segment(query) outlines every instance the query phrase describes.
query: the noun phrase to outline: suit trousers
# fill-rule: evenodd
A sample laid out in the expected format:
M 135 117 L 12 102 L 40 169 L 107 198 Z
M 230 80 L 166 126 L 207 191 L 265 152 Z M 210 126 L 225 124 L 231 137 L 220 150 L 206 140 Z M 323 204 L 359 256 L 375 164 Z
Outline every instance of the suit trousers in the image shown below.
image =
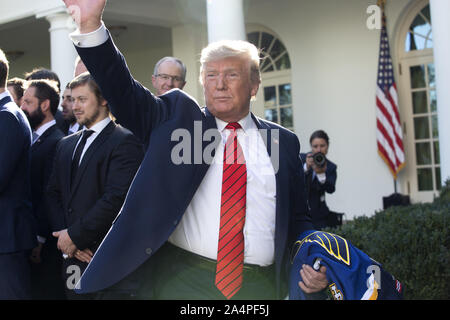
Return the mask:
M 20 300 L 31 299 L 31 294 L 30 265 L 28 259 L 29 255 L 29 251 L 19 251 L 19 252 L 0 254 L 0 300 Z
M 167 242 L 160 250 L 159 258 L 154 275 L 155 277 L 154 298 L 160 300 L 224 300 L 225 296 L 215 287 L 216 261 L 200 256 L 179 248 Z M 254 265 L 244 265 L 243 272 L 243 283 L 242 287 L 232 298 L 232 300 L 271 300 L 276 299 L 275 269 L 274 264 L 267 267 L 262 267 Z

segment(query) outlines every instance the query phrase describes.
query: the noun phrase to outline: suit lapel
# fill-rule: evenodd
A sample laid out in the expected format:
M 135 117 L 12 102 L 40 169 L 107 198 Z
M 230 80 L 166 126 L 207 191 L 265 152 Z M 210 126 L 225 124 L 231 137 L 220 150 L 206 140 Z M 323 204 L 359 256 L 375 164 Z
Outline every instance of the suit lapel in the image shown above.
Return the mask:
M 85 152 L 81 160 L 75 179 L 71 192 L 71 197 L 72 197 L 79 184 L 92 156 L 99 150 L 101 145 L 105 142 L 116 126 L 116 125 L 112 120 L 100 133 L 91 144 Z M 70 179 L 70 173 L 69 176 Z
M 38 139 L 32 146 L 32 150 L 36 149 L 40 145 L 44 143 L 47 137 L 48 137 L 52 134 L 56 127 L 56 125 L 52 125 L 54 126 L 49 127 Z

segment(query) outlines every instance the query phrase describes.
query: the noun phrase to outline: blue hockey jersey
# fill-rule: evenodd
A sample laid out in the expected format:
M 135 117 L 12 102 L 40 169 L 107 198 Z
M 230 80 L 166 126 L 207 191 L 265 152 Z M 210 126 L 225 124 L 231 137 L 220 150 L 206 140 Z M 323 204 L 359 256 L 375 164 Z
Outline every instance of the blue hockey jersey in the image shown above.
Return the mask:
M 329 290 L 333 299 L 338 300 L 369 300 L 402 299 L 403 295 L 401 283 L 383 269 L 382 265 L 372 259 L 345 239 L 337 235 L 320 231 L 311 230 L 303 233 L 296 242 L 293 251 L 291 259 L 292 264 L 289 287 L 289 299 L 294 300 L 306 300 L 307 296 L 303 292 L 297 284 L 301 280 L 300 271 L 302 264 L 310 264 L 315 270 L 319 270 L 320 266 L 324 265 L 327 269 L 326 273 L 329 284 Z

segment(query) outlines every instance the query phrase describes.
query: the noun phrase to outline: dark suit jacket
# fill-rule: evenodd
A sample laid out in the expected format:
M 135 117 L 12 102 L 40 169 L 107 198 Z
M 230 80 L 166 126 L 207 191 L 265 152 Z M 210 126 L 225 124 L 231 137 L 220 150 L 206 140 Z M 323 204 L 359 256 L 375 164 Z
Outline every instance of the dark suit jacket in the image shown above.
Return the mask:
M 32 211 L 30 184 L 30 158 L 31 130 L 27 119 L 23 112 L 12 101 L 10 97 L 5 97 L 0 102 L 0 254 L 8 253 L 30 249 L 36 246 L 36 223 Z
M 306 186 L 311 218 L 315 228 L 321 228 L 326 227 L 329 213 L 330 212 L 325 200 L 325 193 L 331 194 L 335 192 L 335 188 L 337 176 L 337 166 L 327 158 L 326 179 L 324 184 L 319 182 L 316 176 L 313 177 L 313 169 L 308 170 L 305 174 Z M 301 156 L 303 162 L 306 162 L 306 154 L 302 153 Z
M 205 109 L 201 109 L 197 103 L 183 91 L 174 90 L 158 98 L 153 95 L 132 78 L 124 59 L 110 38 L 106 43 L 94 48 L 77 48 L 80 56 L 100 87 L 111 108 L 112 112 L 121 124 L 128 128 L 143 142 L 147 149 L 143 162 L 132 184 L 121 212 L 80 282 L 81 292 L 95 291 L 112 285 L 134 270 L 151 256 L 165 243 L 180 221 L 208 169 L 209 165 L 201 155 L 204 150 L 211 151 L 210 141 L 202 141 L 203 134 L 209 129 L 217 130 L 215 118 Z M 301 164 L 299 153 L 300 146 L 297 137 L 291 132 L 277 125 L 252 116 L 258 128 L 267 130 L 267 149 L 272 158 L 276 174 L 276 213 L 275 246 L 276 276 L 279 284 L 286 265 L 288 248 L 294 238 L 303 230 L 312 228 L 307 212 L 303 173 L 298 169 Z M 171 136 L 177 129 L 188 132 L 195 143 L 191 143 L 191 162 L 187 163 L 177 164 L 171 159 L 173 148 L 180 142 Z M 114 262 L 114 268 L 109 267 Z
M 72 157 L 77 143 L 81 136 L 82 132 L 78 132 L 64 138 L 58 143 L 54 160 L 54 165 L 47 192 L 53 231 L 60 230 L 67 228 L 69 236 L 80 251 L 86 248 L 95 251 L 120 209 L 122 205 L 131 182 L 142 160 L 143 154 L 142 145 L 130 131 L 117 125 L 112 120 L 95 139 L 86 151 L 82 159 L 71 189 L 71 167 Z M 87 266 L 76 259 L 70 259 L 69 263 L 77 264 L 83 269 Z
M 38 222 L 38 235 L 45 237 L 50 236 L 49 213 L 44 200 L 44 195 L 50 176 L 54 162 L 53 161 L 57 143 L 65 136 L 56 124 L 47 129 L 31 147 L 31 185 L 33 209 Z

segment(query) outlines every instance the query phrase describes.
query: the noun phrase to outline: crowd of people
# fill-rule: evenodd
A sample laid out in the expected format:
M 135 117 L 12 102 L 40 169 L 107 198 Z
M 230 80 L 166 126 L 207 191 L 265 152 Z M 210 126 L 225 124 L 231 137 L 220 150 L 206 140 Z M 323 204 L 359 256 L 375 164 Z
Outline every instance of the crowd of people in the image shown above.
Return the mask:
M 322 227 L 323 213 L 310 221 L 313 211 L 323 212 L 324 192 L 334 192 L 337 168 L 329 159 L 322 167 L 312 160 L 314 154 L 320 152 L 326 155 L 329 141 L 325 132 L 321 131 L 311 137 L 312 154 L 301 154 L 298 139 L 292 132 L 255 116 L 250 112 L 250 99 L 256 95 L 260 84 L 259 53 L 255 46 L 245 41 L 223 41 L 209 44 L 201 53 L 201 81 L 204 91 L 206 105 L 203 109 L 182 90 L 186 82 L 186 66 L 175 57 L 165 57 L 156 63 L 152 77 L 155 94 L 151 93 L 132 77 L 120 52 L 114 44 L 101 18 L 106 1 L 65 1 L 66 6 L 77 5 L 82 13 L 78 32 L 71 35 L 79 55 L 74 68 L 74 78 L 62 88 L 58 76 L 50 70 L 39 68 L 20 78 L 8 79 L 8 61 L 0 50 L 0 236 L 0 299 L 281 299 L 286 296 L 287 270 L 290 246 L 302 231 Z M 192 145 L 192 150 L 212 151 L 211 156 L 220 161 L 178 164 L 173 162 L 173 133 L 177 128 L 189 132 L 215 130 L 220 140 L 210 149 L 208 144 Z M 303 280 L 298 284 L 305 294 L 320 295 L 328 286 L 325 267 L 316 270 L 307 264 L 298 270 Z M 266 130 L 270 134 L 266 142 L 259 135 L 255 145 L 249 144 L 247 136 L 252 130 Z M 276 150 L 279 163 L 276 169 L 271 166 L 271 150 Z M 253 153 L 262 161 L 247 161 Z

